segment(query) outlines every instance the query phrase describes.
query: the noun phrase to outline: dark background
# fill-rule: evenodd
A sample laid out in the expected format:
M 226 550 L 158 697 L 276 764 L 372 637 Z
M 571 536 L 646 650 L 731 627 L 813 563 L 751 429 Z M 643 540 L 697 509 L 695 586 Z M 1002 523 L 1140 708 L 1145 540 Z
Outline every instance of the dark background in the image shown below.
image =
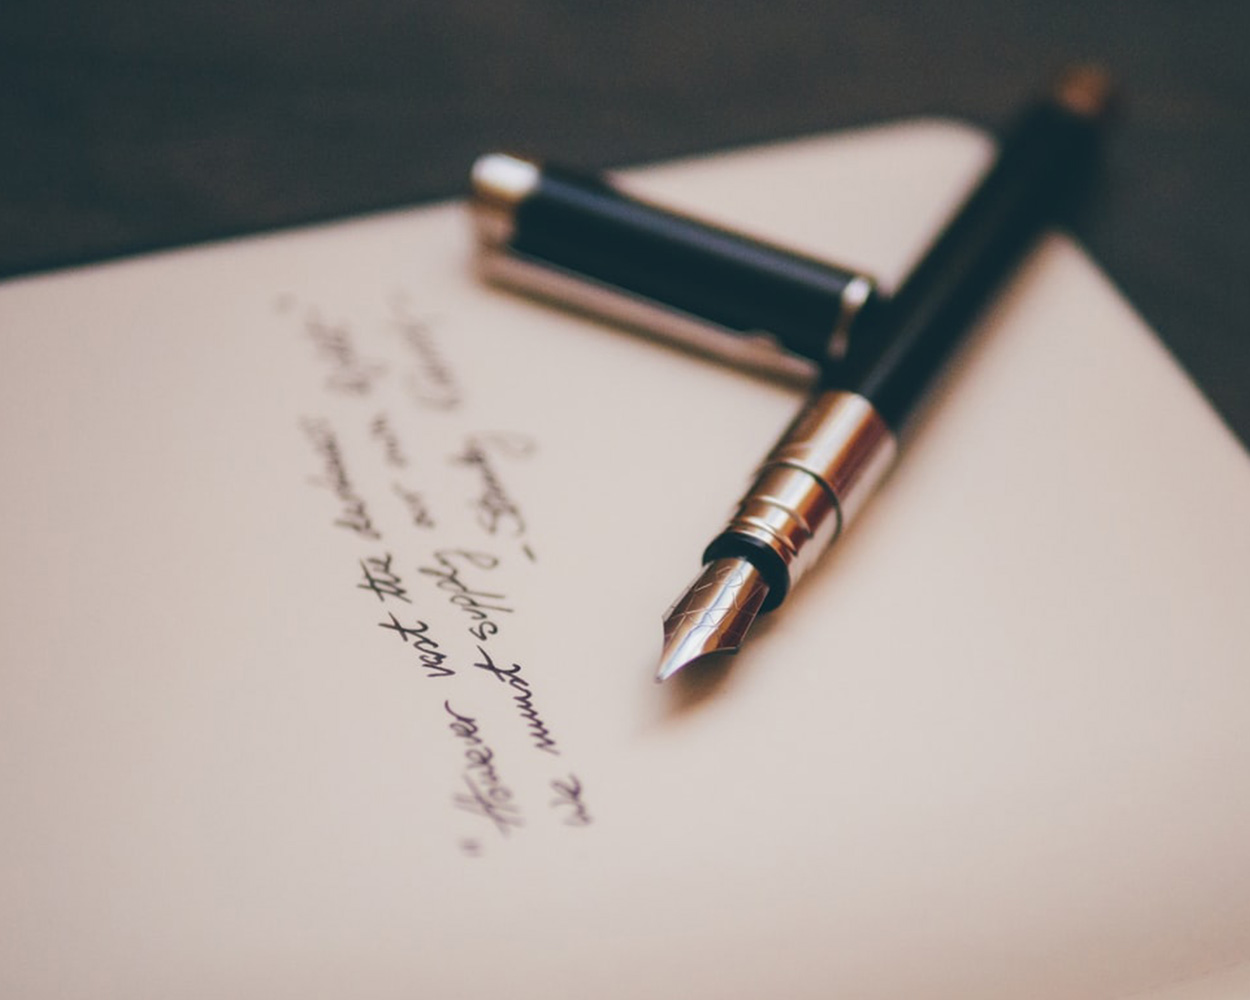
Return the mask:
M 589 167 L 615 166 L 906 116 L 942 114 L 993 127 L 1068 60 L 1096 59 L 1114 70 L 1126 99 L 1095 199 L 1076 232 L 1155 328 L 1244 441 L 1250 441 L 1250 182 L 1250 5 L 1241 0 L 1162 2 L 975 0 L 800 2 L 796 0 L 535 0 L 423 3 L 412 0 L 234 0 L 194 3 L 177 0 L 8 0 L 0 12 L 0 276 L 460 194 L 473 156 L 484 150 L 510 147 Z

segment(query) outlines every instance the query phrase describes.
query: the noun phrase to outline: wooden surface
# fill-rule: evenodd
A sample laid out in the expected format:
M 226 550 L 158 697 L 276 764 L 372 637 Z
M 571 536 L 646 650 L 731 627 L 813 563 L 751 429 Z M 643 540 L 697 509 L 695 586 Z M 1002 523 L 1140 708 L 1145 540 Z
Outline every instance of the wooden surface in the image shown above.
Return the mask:
M 617 166 L 913 115 L 949 115 L 993 128 L 1057 69 L 1074 58 L 1103 61 L 1121 81 L 1126 100 L 1096 197 L 1074 230 L 1187 367 L 1243 441 L 1250 441 L 1250 196 L 1250 59 L 1250 6 L 1235 0 L 1127 3 L 1098 0 L 1041 4 L 998 0 L 815 3 L 792 0 L 595 3 L 537 0 L 424 3 L 383 0 L 192 4 L 129 0 L 102 3 L 11 0 L 0 9 L 0 274 L 13 274 L 460 194 L 474 154 L 492 148 L 518 148 L 587 167 Z

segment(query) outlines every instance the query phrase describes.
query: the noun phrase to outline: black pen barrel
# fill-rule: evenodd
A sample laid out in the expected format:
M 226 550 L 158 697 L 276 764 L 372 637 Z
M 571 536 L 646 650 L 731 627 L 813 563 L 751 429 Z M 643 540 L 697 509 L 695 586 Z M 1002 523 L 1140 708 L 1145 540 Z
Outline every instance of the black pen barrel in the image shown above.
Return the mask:
M 757 616 L 782 604 L 795 585 L 853 521 L 895 463 L 901 426 L 977 312 L 1035 234 L 1089 171 L 1110 95 L 1105 75 L 1086 69 L 1066 76 L 1048 100 L 1026 112 L 1008 132 L 991 169 L 892 300 L 870 301 L 860 315 L 854 340 L 843 365 L 826 370 L 814 392 L 760 467 L 755 480 L 724 528 L 704 552 L 704 569 L 667 612 L 658 678 L 664 679 L 711 653 L 737 650 Z
M 1109 96 L 1104 76 L 1085 69 L 1080 76 L 1064 78 L 1049 99 L 1026 110 L 1004 136 L 999 153 L 983 180 L 893 297 L 873 303 L 873 312 L 862 317 L 868 328 L 858 342 L 870 348 L 826 376 L 828 386 L 850 389 L 869 400 L 889 426 L 898 433 L 934 376 L 975 317 L 1039 231 L 1076 195 L 1095 155 Z

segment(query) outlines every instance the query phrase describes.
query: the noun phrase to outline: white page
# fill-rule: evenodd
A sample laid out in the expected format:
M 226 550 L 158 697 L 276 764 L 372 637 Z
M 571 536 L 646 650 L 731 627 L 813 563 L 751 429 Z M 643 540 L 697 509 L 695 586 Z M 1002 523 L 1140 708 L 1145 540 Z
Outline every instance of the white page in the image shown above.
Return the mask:
M 1244 610 L 1250 603 L 1250 461 L 1149 331 L 1073 244 L 1049 237 L 972 337 L 876 504 L 732 664 L 694 684 L 653 684 L 662 614 L 799 399 L 790 391 L 475 283 L 463 207 L 450 205 L 10 283 L 0 289 L 0 454 L 6 473 L 0 602 L 0 995 L 19 997 L 1114 997 L 1177 984 L 1250 959 L 1250 688 Z M 649 192 L 897 280 L 989 155 L 984 138 L 953 124 L 912 123 L 659 168 L 631 180 Z M 497 806 L 494 819 L 461 807 L 468 779 Z

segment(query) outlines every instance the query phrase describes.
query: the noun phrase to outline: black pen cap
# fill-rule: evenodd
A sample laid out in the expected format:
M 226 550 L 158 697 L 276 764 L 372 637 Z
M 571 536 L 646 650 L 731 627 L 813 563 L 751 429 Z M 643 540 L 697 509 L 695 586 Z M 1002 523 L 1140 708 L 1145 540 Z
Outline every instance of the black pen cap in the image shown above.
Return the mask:
M 874 293 L 874 283 L 864 275 L 631 197 L 598 176 L 540 164 L 504 153 L 480 157 L 473 169 L 474 204 L 484 273 L 488 278 L 608 318 L 756 370 L 809 378 L 820 366 L 837 363 L 847 352 L 859 310 Z

